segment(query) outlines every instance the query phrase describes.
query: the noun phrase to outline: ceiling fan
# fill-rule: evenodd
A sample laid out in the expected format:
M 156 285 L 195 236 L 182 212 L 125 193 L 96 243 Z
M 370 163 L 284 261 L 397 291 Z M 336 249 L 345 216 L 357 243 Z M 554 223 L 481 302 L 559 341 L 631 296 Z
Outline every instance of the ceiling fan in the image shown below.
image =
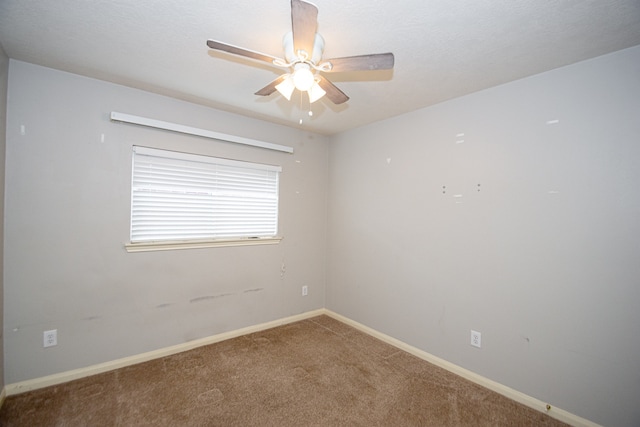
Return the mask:
M 254 94 L 266 97 L 277 90 L 290 101 L 294 88 L 308 93 L 310 103 L 314 102 L 326 95 L 335 104 L 340 104 L 345 102 L 350 98 L 320 73 L 337 73 L 342 72 L 392 69 L 394 65 L 394 57 L 393 53 L 372 54 L 337 58 L 323 60 L 324 40 L 321 35 L 316 32 L 318 8 L 313 4 L 302 0 L 291 0 L 292 31 L 286 34 L 283 39 L 284 59 L 213 40 L 208 40 L 207 44 L 209 48 L 257 60 L 266 62 L 280 68 L 289 69 L 289 72 L 282 75 Z

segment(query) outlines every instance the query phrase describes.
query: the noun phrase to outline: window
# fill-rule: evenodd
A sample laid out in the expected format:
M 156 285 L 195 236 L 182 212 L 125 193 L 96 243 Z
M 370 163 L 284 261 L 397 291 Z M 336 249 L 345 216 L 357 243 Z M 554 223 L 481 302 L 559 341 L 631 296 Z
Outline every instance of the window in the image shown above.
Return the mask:
M 170 249 L 180 245 L 188 247 L 210 246 L 202 242 L 226 242 L 243 240 L 253 244 L 262 239 L 278 239 L 278 190 L 280 167 L 135 146 L 133 157 L 130 245 L 126 249 L 140 248 L 144 246 L 139 244 L 166 245 L 161 249 Z M 143 250 L 153 250 L 149 247 Z

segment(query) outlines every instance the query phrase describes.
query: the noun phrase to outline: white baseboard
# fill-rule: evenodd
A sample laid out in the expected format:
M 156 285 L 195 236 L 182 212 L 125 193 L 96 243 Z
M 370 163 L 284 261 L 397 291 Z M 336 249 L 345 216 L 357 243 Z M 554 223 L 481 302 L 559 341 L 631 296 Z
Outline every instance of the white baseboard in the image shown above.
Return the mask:
M 438 357 L 391 337 L 329 310 L 325 310 L 325 314 L 398 348 L 435 365 L 447 370 L 464 378 L 538 411 L 545 413 L 556 419 L 576 427 L 602 427 L 595 423 L 532 397 L 523 393 L 489 379 Z
M 157 350 L 77 369 L 6 385 L 3 391 L 6 396 L 10 396 L 94 375 L 159 358 L 194 349 L 199 347 L 233 338 L 291 323 L 324 314 L 326 310 L 321 309 L 235 330 Z
M 325 314 L 413 355 L 518 402 L 531 408 L 547 414 L 554 418 L 574 426 L 585 427 L 600 427 L 599 425 L 501 384 L 391 337 L 327 309 L 320 309 L 308 312 L 236 330 L 153 351 L 91 366 L 11 384 L 5 386 L 0 393 L 0 408 L 5 397 L 62 383 L 98 374 L 186 351 L 218 342 Z

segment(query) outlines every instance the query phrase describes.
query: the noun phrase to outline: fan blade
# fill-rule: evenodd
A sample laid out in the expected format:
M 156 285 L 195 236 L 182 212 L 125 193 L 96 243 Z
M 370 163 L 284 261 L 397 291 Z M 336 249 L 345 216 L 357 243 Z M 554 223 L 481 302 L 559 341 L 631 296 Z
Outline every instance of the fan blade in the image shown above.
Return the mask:
M 280 76 L 263 88 L 259 90 L 254 94 L 256 95 L 263 96 L 267 96 L 271 94 L 276 91 L 276 86 L 282 82 L 287 76 L 287 74 L 285 74 Z
M 221 42 L 213 40 L 208 40 L 207 44 L 209 48 L 241 56 L 266 62 L 274 65 L 274 60 L 277 60 L 278 58 L 265 54 L 253 51 L 235 46 Z
M 307 54 L 309 58 L 312 56 L 317 26 L 317 18 L 318 10 L 316 6 L 310 3 L 300 0 L 291 0 L 292 28 L 294 44 L 294 52 L 296 55 L 299 50 L 304 50 Z
M 349 97 L 345 94 L 337 87 L 327 79 L 322 77 L 323 76 L 319 76 L 318 85 L 326 92 L 326 96 L 335 104 L 341 104 L 349 100 Z
M 328 72 L 367 71 L 392 69 L 394 66 L 394 57 L 393 53 L 383 53 L 337 58 L 321 61 L 324 63 L 328 62 L 333 66 Z

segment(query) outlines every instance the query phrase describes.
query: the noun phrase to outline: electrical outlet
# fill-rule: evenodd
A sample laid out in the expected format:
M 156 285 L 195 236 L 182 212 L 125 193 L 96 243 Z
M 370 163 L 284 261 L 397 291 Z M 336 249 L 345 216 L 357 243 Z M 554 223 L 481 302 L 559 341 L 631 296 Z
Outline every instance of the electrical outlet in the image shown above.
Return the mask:
M 302 286 L 302 296 L 307 296 L 308 294 L 308 286 L 304 285 L 306 286 Z
M 57 344 L 57 330 L 50 330 L 48 331 L 44 331 L 43 336 L 44 342 L 43 340 L 43 345 L 46 349 L 46 347 L 56 346 Z
M 480 348 L 481 348 L 481 333 L 473 330 L 471 330 L 471 337 L 470 344 L 475 347 Z

